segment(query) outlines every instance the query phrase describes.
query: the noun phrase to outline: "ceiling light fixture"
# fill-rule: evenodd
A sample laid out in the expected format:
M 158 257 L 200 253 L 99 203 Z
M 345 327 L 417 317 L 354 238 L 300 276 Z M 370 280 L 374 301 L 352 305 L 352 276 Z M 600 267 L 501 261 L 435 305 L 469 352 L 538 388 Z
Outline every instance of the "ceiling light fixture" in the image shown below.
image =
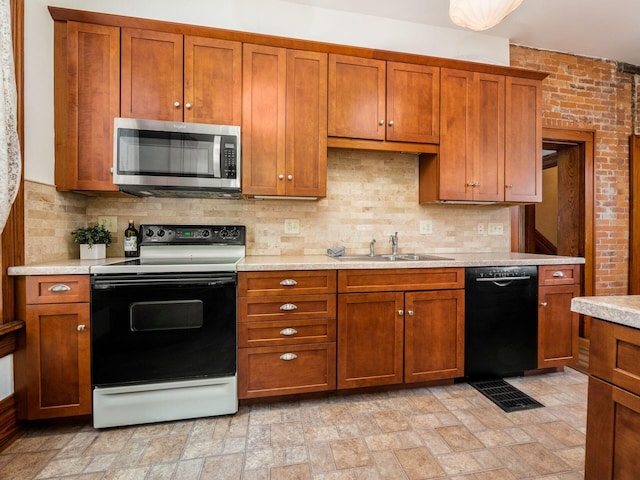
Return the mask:
M 449 14 L 451 19 L 456 25 L 473 30 L 478 31 L 486 30 L 498 24 L 521 4 L 523 0 L 450 0 L 450 5 Z

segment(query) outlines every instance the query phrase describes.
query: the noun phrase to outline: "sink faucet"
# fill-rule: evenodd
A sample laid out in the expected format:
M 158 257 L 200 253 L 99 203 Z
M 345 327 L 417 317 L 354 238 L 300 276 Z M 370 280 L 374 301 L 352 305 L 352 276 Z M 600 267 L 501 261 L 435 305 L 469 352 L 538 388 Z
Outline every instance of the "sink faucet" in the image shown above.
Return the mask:
M 392 255 L 394 255 L 394 256 L 398 254 L 398 234 L 396 231 L 395 234 L 390 236 L 390 242 L 392 245 Z
M 374 245 L 376 241 L 374 237 L 370 243 L 370 251 L 369 256 L 372 257 L 375 255 L 374 249 Z

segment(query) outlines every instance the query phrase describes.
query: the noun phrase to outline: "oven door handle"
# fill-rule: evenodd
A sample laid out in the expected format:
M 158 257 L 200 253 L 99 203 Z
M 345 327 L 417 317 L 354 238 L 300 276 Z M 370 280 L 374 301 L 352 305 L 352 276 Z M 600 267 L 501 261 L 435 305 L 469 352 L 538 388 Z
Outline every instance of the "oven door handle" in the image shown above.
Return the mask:
M 234 277 L 225 277 L 213 278 L 209 277 L 193 278 L 187 278 L 174 277 L 170 278 L 138 279 L 106 279 L 102 280 L 98 279 L 94 280 L 92 288 L 101 290 L 118 288 L 122 287 L 145 286 L 154 286 L 170 284 L 174 284 L 177 286 L 206 286 L 219 287 L 229 285 L 235 285 L 236 281 Z

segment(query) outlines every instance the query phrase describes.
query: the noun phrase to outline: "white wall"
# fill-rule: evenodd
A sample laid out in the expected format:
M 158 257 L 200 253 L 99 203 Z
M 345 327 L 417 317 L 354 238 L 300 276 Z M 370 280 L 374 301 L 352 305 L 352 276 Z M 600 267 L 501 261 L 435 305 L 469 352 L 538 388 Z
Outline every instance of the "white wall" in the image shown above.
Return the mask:
M 25 0 L 25 179 L 53 185 L 54 179 L 53 62 L 53 22 L 47 9 L 47 4 L 68 8 L 163 20 L 299 38 L 451 58 L 476 59 L 481 62 L 509 65 L 509 39 L 471 32 L 430 26 L 296 4 L 279 0 L 62 0 L 52 2 L 48 0 Z

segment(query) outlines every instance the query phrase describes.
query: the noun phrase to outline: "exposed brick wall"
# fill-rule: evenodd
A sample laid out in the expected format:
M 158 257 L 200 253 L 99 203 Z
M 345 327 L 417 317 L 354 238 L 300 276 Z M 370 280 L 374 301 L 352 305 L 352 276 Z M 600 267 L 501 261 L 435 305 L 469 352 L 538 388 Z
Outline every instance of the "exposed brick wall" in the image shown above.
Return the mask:
M 549 76 L 543 81 L 543 123 L 544 127 L 577 128 L 595 131 L 594 185 L 595 201 L 595 295 L 627 294 L 628 282 L 629 190 L 629 155 L 628 140 L 637 123 L 634 93 L 636 80 L 631 74 L 617 72 L 617 62 L 533 49 L 517 46 L 511 46 L 511 66 L 547 72 Z

